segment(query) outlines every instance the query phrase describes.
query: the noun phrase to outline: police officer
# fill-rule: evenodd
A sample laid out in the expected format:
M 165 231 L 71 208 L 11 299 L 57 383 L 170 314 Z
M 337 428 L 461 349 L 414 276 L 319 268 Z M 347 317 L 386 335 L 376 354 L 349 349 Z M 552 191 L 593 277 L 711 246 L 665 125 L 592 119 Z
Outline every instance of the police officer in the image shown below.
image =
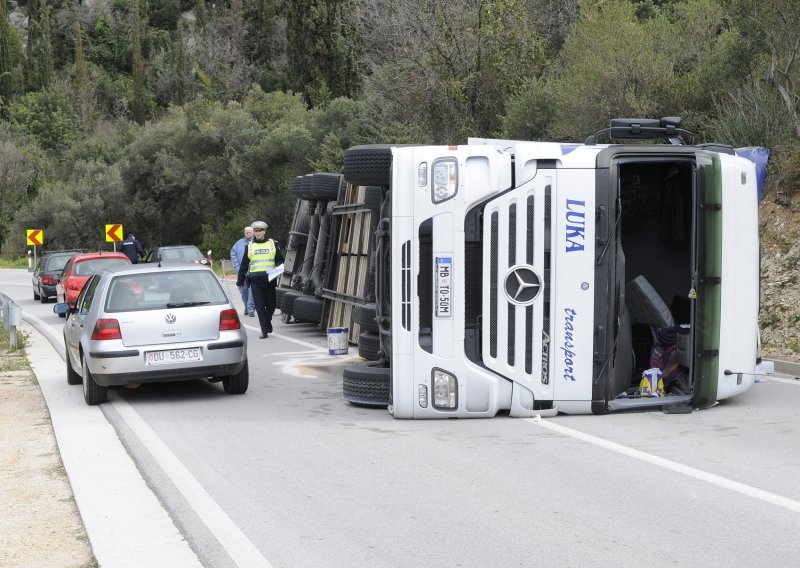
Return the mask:
M 135 235 L 131 233 L 127 237 L 120 245 L 120 251 L 127 255 L 131 262 L 131 263 L 136 264 L 140 256 L 144 257 L 144 251 L 140 242 L 136 239 Z
M 250 279 L 250 285 L 261 329 L 260 339 L 267 338 L 269 333 L 273 331 L 271 320 L 276 307 L 276 296 L 277 278 L 269 281 L 268 272 L 284 262 L 284 258 L 277 244 L 274 240 L 266 238 L 267 223 L 263 221 L 257 221 L 251 224 L 254 234 L 254 238 L 245 248 L 239 269 L 237 280 L 237 286 L 243 286 L 246 277 Z

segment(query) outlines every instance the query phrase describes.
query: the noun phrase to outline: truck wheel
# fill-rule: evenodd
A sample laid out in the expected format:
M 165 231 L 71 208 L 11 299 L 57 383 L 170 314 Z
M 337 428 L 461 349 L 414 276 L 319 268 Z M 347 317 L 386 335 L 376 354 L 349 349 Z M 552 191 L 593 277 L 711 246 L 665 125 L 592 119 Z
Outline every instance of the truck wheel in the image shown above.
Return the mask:
M 86 404 L 91 405 L 95 405 L 107 402 L 108 398 L 108 392 L 107 388 L 97 384 L 88 368 L 85 358 L 82 358 L 82 377 L 84 397 Z
M 354 185 L 369 185 L 387 187 L 390 183 L 390 177 L 392 157 L 390 145 L 365 145 L 352 147 L 345 152 L 344 163 L 344 176 L 346 181 Z
M 357 363 L 345 367 L 343 374 L 343 395 L 344 399 L 357 406 L 380 408 L 386 408 L 390 403 L 390 386 L 391 368 L 379 367 L 375 364 Z
M 383 191 L 380 187 L 374 186 L 370 186 L 365 189 L 365 195 L 364 204 L 366 208 L 373 212 L 373 224 L 377 224 L 377 217 L 380 213 L 381 206 L 383 198 Z
M 316 201 L 317 199 L 313 194 L 312 190 L 313 176 L 315 174 L 307 174 L 303 176 L 297 176 L 293 182 L 292 187 L 292 191 L 297 199 L 309 201 Z
M 249 368 L 248 361 L 246 360 L 240 372 L 236 374 L 224 377 L 222 379 L 224 391 L 228 394 L 242 394 L 247 391 L 249 384 Z
M 359 356 L 370 361 L 376 361 L 380 359 L 380 339 L 378 334 L 374 332 L 364 332 L 359 335 L 358 347 L 359 349 Z
M 376 317 L 376 308 L 375 304 L 365 304 L 356 306 L 354 308 L 353 320 L 360 325 L 361 331 L 378 332 L 378 325 L 375 319 Z
M 285 293 L 282 298 L 280 306 L 281 313 L 291 317 L 292 314 L 294 303 L 297 298 L 303 295 L 301 292 L 294 290 L 290 290 Z
M 311 323 L 319 325 L 322 318 L 323 305 L 322 301 L 316 298 L 308 296 L 302 296 L 295 299 L 292 309 L 292 316 L 299 321 L 304 322 Z
M 337 201 L 339 190 L 341 184 L 342 178 L 341 174 L 327 173 L 314 173 L 311 184 L 311 191 L 317 199 L 327 201 Z

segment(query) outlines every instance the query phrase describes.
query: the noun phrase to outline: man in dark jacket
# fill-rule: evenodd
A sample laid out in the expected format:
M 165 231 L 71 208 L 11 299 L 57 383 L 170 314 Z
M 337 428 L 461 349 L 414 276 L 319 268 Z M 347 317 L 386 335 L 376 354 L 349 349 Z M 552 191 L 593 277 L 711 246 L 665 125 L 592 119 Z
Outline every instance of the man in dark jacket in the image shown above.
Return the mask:
M 131 233 L 127 237 L 120 245 L 120 251 L 126 255 L 130 260 L 132 264 L 137 264 L 140 256 L 144 256 L 144 251 L 140 242 L 136 239 L 135 235 Z
M 273 240 L 266 238 L 267 223 L 263 221 L 257 221 L 251 224 L 254 232 L 254 239 L 245 247 L 239 270 L 237 280 L 237 286 L 243 286 L 246 276 L 249 280 L 261 329 L 260 338 L 265 339 L 273 330 L 271 320 L 276 308 L 276 296 L 277 278 L 269 279 L 269 273 L 284 263 L 284 258 L 277 243 Z

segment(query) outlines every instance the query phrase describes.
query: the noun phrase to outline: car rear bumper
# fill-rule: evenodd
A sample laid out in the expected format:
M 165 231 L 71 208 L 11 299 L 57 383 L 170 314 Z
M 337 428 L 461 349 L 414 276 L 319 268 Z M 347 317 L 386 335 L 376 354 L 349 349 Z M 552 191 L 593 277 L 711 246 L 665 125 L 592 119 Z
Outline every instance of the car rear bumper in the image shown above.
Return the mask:
M 152 346 L 126 347 L 119 342 L 115 345 L 104 345 L 105 349 L 100 349 L 95 343 L 88 351 L 86 362 L 96 382 L 102 386 L 116 386 L 149 382 L 162 382 L 188 380 L 213 376 L 218 377 L 232 375 L 241 371 L 247 358 L 245 338 L 233 336 L 221 341 L 216 341 L 200 345 L 191 343 Z M 160 350 L 166 347 L 179 348 L 192 347 L 199 347 L 203 355 L 203 360 L 161 364 L 146 364 L 146 352 L 150 350 Z
M 56 297 L 56 285 L 49 285 L 41 284 L 39 288 L 39 292 L 42 296 L 49 297 Z
M 207 366 L 176 368 L 169 366 L 165 368 L 151 371 L 106 374 L 100 373 L 93 373 L 93 378 L 98 385 L 106 387 L 153 382 L 168 382 L 188 380 L 210 377 L 220 377 L 237 374 L 241 371 L 245 362 L 241 361 L 236 363 Z

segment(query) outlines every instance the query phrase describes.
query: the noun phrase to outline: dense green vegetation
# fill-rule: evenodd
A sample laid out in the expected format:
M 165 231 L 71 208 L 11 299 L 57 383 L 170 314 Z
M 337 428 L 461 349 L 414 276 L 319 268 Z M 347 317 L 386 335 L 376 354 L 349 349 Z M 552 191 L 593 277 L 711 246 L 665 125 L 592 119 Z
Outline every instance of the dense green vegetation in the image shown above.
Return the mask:
M 25 229 L 44 229 L 45 248 L 109 248 L 102 235 L 105 224 L 120 223 L 148 246 L 191 242 L 223 259 L 244 225 L 255 218 L 266 218 L 278 239 L 285 239 L 293 208 L 291 178 L 312 171 L 340 171 L 344 148 L 363 143 L 462 143 L 470 136 L 580 141 L 618 116 L 681 116 L 700 142 L 713 140 L 738 146 L 761 145 L 771 148 L 781 181 L 796 182 L 800 159 L 800 3 L 792 0 L 477 0 L 147 0 L 31 0 L 0 4 L 0 244 L 5 258 L 25 254 Z

